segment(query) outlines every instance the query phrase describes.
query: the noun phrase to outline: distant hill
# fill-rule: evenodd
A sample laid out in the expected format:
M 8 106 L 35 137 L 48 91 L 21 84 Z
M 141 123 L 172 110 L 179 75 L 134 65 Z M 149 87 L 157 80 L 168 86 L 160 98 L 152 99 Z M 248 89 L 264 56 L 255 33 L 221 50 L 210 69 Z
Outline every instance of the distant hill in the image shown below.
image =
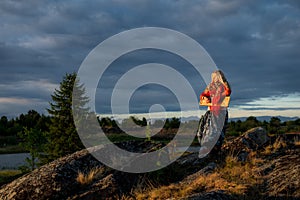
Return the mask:
M 272 117 L 278 117 L 282 122 L 289 121 L 293 121 L 299 119 L 299 117 L 294 117 L 276 116 L 254 116 L 257 120 L 262 121 L 266 120 L 265 121 L 269 122 Z M 181 120 L 183 122 L 193 121 L 196 120 L 196 121 L 200 120 L 200 117 L 193 115 L 195 116 L 182 117 Z M 239 120 L 244 121 L 250 116 L 241 117 L 231 118 L 229 114 L 229 121 L 237 121 Z M 155 121 L 156 120 L 164 120 L 164 118 L 162 117 L 157 117 L 152 119 Z M 123 118 L 116 118 L 114 119 L 121 123 Z M 174 117 L 176 116 L 175 114 Z M 168 117 L 171 118 L 173 117 Z M 100 116 L 99 114 L 98 116 Z
M 293 117 L 277 116 L 255 116 L 258 121 L 265 121 L 269 122 L 272 117 L 278 117 L 281 121 L 282 122 L 289 121 L 293 121 L 299 119 L 299 117 Z M 183 117 L 182 120 L 184 122 L 186 121 L 199 120 L 200 118 L 196 116 L 192 116 L 188 117 Z M 237 120 L 245 121 L 249 116 L 245 117 L 231 118 L 230 119 L 230 116 L 228 120 L 231 121 L 239 121 Z
M 293 117 L 277 116 L 255 116 L 257 120 L 261 121 L 265 121 L 269 122 L 272 117 L 278 117 L 282 122 L 289 121 L 293 121 L 299 119 L 299 117 Z M 249 117 L 239 117 L 237 118 L 229 118 L 229 121 L 237 121 L 239 120 L 244 121 Z

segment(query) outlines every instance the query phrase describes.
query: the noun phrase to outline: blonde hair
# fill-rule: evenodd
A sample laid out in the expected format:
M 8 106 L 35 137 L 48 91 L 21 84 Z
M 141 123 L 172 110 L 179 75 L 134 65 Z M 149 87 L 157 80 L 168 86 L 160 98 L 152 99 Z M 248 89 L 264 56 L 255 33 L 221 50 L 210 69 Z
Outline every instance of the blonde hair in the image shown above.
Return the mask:
M 220 70 L 215 70 L 212 74 L 212 80 L 213 82 L 213 77 L 216 77 L 218 81 L 219 81 L 223 84 L 229 89 L 231 90 L 230 86 L 226 78 L 225 77 L 224 73 Z

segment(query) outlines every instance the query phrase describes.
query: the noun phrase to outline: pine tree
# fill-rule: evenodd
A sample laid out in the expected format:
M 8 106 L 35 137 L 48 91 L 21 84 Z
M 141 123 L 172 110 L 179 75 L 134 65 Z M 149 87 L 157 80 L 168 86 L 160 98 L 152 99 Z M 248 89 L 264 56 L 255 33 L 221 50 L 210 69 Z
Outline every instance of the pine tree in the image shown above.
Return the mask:
M 51 95 L 53 102 L 50 102 L 50 109 L 48 109 L 48 112 L 51 116 L 51 122 L 49 127 L 49 131 L 46 135 L 48 140 L 46 147 L 46 162 L 50 161 L 79 150 L 84 147 L 77 133 L 75 125 L 73 119 L 72 104 L 73 85 L 74 87 L 74 92 L 76 92 L 76 98 L 73 100 L 79 107 L 84 108 L 88 101 L 88 97 L 84 96 L 85 92 L 83 85 L 79 85 L 79 81 L 77 81 L 76 76 L 76 72 L 71 74 L 66 74 L 63 79 L 60 85 L 59 89 L 55 89 L 54 93 L 55 94 Z M 86 111 L 89 109 L 87 108 L 81 110 Z
M 25 159 L 27 163 L 28 163 L 30 167 L 29 167 L 31 171 L 35 169 L 40 163 L 36 159 L 40 157 L 41 157 L 41 153 L 43 150 L 43 145 L 45 144 L 46 140 L 43 134 L 40 130 L 33 128 L 27 129 L 29 128 L 25 127 L 23 132 L 19 132 L 18 135 L 22 141 L 19 144 L 25 148 L 30 153 L 30 157 L 28 157 Z M 28 166 L 23 166 L 25 167 L 24 169 Z

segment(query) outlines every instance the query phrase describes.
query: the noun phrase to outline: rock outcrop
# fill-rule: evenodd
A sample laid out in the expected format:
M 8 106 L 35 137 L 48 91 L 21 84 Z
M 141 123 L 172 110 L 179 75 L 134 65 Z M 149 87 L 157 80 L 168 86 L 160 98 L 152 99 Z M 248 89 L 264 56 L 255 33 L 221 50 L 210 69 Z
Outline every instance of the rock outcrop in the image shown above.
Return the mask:
M 267 180 L 267 189 L 268 193 L 272 196 L 291 197 L 295 198 L 300 199 L 300 160 L 299 151 L 288 151 L 287 155 L 281 156 L 271 161 L 267 166 L 269 166 L 273 169 L 269 170 L 266 174 Z
M 37 169 L 19 178 L 8 184 L 4 185 L 0 188 L 0 200 L 15 200 L 71 199 L 75 200 L 88 199 L 117 199 L 132 192 L 137 185 L 141 187 L 147 187 L 151 178 L 163 175 L 161 178 L 163 184 L 171 184 L 184 185 L 189 185 L 200 176 L 206 176 L 214 172 L 221 166 L 223 161 L 220 156 L 224 157 L 229 155 L 236 156 L 241 163 L 249 161 L 251 152 L 258 152 L 257 155 L 263 155 L 263 161 L 257 172 L 264 181 L 261 186 L 264 193 L 255 199 L 263 198 L 266 199 L 278 198 L 277 199 L 285 198 L 294 199 L 300 198 L 299 174 L 300 166 L 299 145 L 292 148 L 287 147 L 274 154 L 269 155 L 265 155 L 264 152 L 266 145 L 270 145 L 272 141 L 263 128 L 258 127 L 248 131 L 241 136 L 226 142 L 223 146 L 221 154 L 200 159 L 197 152 L 192 153 L 188 153 L 181 157 L 162 171 L 152 173 L 136 174 L 123 172 L 111 169 L 107 167 L 94 158 L 87 150 L 83 150 L 56 160 Z M 237 197 L 219 189 L 210 188 L 210 191 L 200 190 L 182 199 L 232 199 L 245 198 L 242 196 Z M 118 144 L 119 147 L 132 151 L 139 152 L 146 152 L 159 147 L 159 145 L 140 141 L 131 141 Z M 87 183 L 81 183 L 77 179 L 79 171 L 87 175 L 93 169 L 100 169 L 94 179 Z M 292 141 L 286 145 L 294 145 Z
M 75 153 L 56 160 L 37 169 L 17 179 L 10 183 L 5 185 L 0 188 L 0 200 L 20 200 L 29 199 L 31 200 L 56 199 L 115 199 L 125 193 L 130 192 L 137 183 L 142 181 L 142 179 L 147 175 L 143 174 L 127 173 L 111 169 L 101 163 L 96 159 L 86 150 L 82 150 Z M 119 143 L 118 146 L 129 151 L 136 152 L 146 152 L 160 147 L 162 145 L 149 142 L 139 141 L 129 141 L 127 142 Z M 197 170 L 201 166 L 197 166 L 190 165 L 198 159 L 196 155 L 192 156 L 182 156 L 175 165 L 179 165 L 189 172 L 189 169 Z M 82 184 L 77 181 L 78 173 L 80 172 L 87 174 L 94 169 L 98 169 L 102 168 L 101 173 L 98 173 L 95 179 L 88 184 Z M 100 149 L 96 149 L 97 152 L 108 155 L 111 152 L 106 152 L 105 148 Z M 174 176 L 173 180 L 180 178 L 183 174 L 181 176 L 177 175 Z
M 87 171 L 93 167 L 97 167 L 101 165 L 98 161 L 89 154 L 87 150 L 83 150 L 73 154 L 54 161 L 37 169 L 30 173 L 4 186 L 0 190 L 0 196 L 2 200 L 25 199 L 65 199 L 71 194 L 78 189 L 80 185 L 76 181 L 77 174 L 84 169 Z
M 97 197 L 96 199 L 106 199 L 122 193 L 131 189 L 132 185 L 138 180 L 135 174 L 125 173 L 113 170 L 103 165 L 86 150 L 82 150 L 75 153 L 56 160 L 37 169 L 0 188 L 0 200 L 9 200 L 18 199 L 22 200 L 27 199 L 65 199 L 69 198 L 74 199 L 91 199 L 91 195 Z M 103 168 L 100 174 L 97 175 L 97 179 L 91 185 L 83 185 L 76 181 L 79 172 L 86 174 L 93 169 L 98 169 Z M 118 145 L 128 149 L 139 151 L 150 149 L 154 146 L 152 143 L 142 142 L 135 142 L 129 141 Z M 105 150 L 104 148 L 97 151 Z

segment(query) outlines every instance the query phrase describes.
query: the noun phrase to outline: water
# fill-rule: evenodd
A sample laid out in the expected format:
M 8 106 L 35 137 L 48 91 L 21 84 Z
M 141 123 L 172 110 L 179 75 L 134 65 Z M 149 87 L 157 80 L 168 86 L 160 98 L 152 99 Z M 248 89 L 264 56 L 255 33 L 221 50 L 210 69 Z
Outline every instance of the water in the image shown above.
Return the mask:
M 18 167 L 26 164 L 26 160 L 25 162 L 26 157 L 30 157 L 30 154 L 28 153 L 19 153 L 15 154 L 0 154 L 0 169 L 18 169 Z M 199 151 L 199 147 L 189 147 L 187 151 L 190 152 L 197 152 Z M 183 151 L 184 147 L 178 147 L 177 146 L 176 151 Z
M 30 157 L 30 154 L 28 153 L 19 153 L 15 154 L 0 154 L 0 169 L 18 169 L 18 167 L 26 164 L 26 160 L 25 162 L 26 157 Z

